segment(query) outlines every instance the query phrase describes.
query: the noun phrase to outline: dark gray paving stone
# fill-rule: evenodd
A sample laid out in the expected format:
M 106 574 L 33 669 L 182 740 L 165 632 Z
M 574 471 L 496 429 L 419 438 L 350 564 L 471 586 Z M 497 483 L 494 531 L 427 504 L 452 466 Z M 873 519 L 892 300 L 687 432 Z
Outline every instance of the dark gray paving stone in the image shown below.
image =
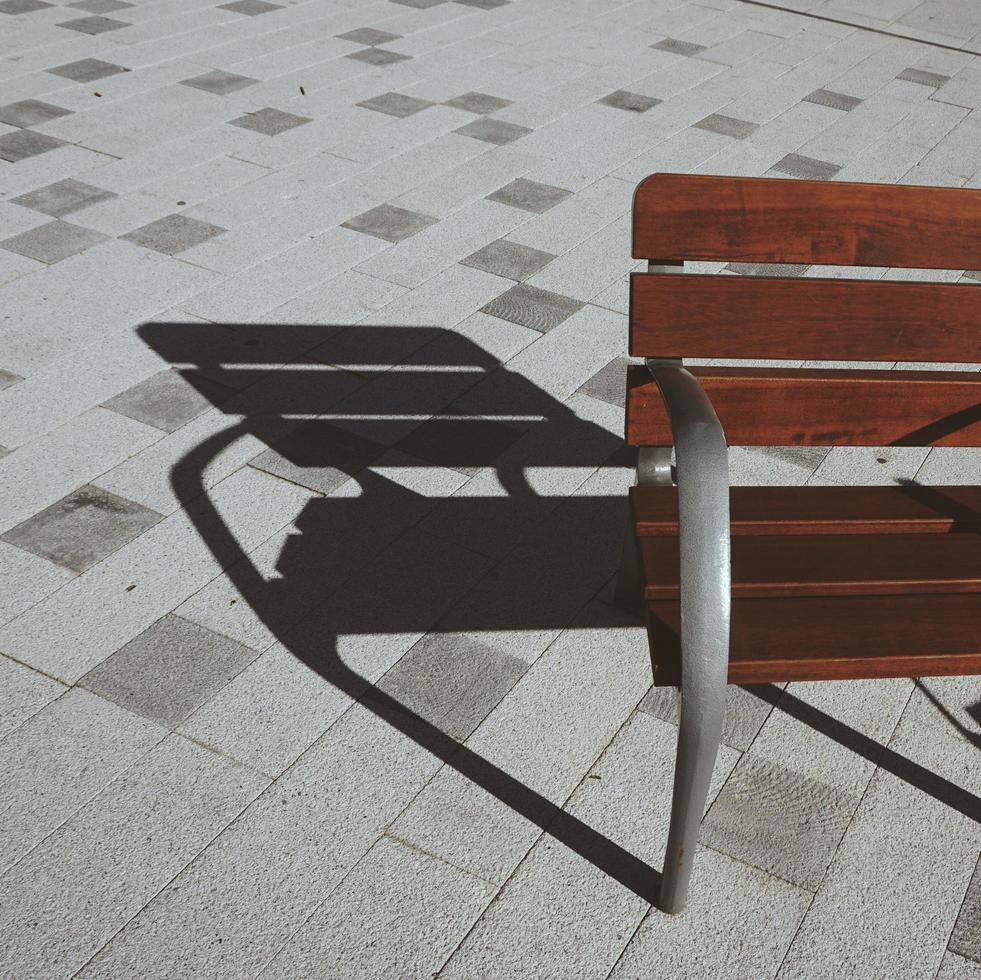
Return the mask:
M 25 128 L 44 123 L 71 114 L 72 110 L 65 109 L 53 104 L 33 99 L 28 99 L 0 106 L 0 122 L 13 126 Z
M 15 373 L 2 369 L 0 369 L 0 390 L 7 388 L 23 380 L 23 378 Z
M 511 0 L 454 0 L 452 1 L 462 5 L 478 8 L 485 10 L 492 9 L 509 4 Z
M 695 43 L 672 38 L 667 38 L 650 46 L 651 48 L 681 55 L 688 56 L 693 56 L 707 49 L 707 46 Z
M 841 165 L 819 160 L 793 153 L 785 156 L 773 166 L 773 170 L 803 179 L 826 180 L 835 176 L 842 169 Z
M 158 373 L 103 403 L 103 407 L 170 433 L 216 404 L 222 403 L 234 394 L 234 390 L 197 374 L 188 380 L 181 372 L 171 369 Z
M 491 301 L 482 308 L 481 312 L 528 327 L 543 333 L 549 331 L 580 310 L 585 304 L 577 300 L 522 283 L 514 287 Z
M 91 35 L 96 35 L 120 29 L 132 24 L 103 16 L 94 15 L 89 17 L 81 18 L 59 23 L 56 26 Z
M 981 859 L 979 859 L 970 882 L 949 942 L 950 951 L 981 964 Z
M 162 519 L 162 515 L 139 504 L 92 486 L 84 486 L 1 535 L 3 541 L 62 566 L 80 573 L 114 552 Z
M 481 115 L 493 113 L 514 104 L 511 100 L 504 99 L 483 93 L 475 92 L 470 92 L 446 101 L 444 105 Z
M 11 15 L 15 15 L 33 12 L 53 5 L 42 0 L 3 0 L 0 3 L 0 12 Z
M 90 13 L 99 14 L 110 13 L 122 9 L 133 7 L 134 4 L 120 0 L 81 0 L 67 5 L 69 7 L 84 10 Z
M 434 102 L 409 96 L 395 92 L 388 92 L 364 101 L 356 103 L 357 106 L 401 118 L 417 113 L 435 104 Z
M 804 264 L 745 263 L 730 263 L 725 266 L 726 270 L 741 275 L 749 275 L 796 277 L 801 276 L 811 266 Z
M 266 2 L 266 0 L 236 0 L 234 2 L 218 5 L 219 9 L 223 9 L 248 16 L 256 16 L 279 9 L 283 9 L 282 5 Z
M 520 282 L 533 275 L 554 259 L 555 255 L 517 243 L 501 239 L 485 246 L 476 252 L 461 260 L 460 264 L 471 267 Z
M 542 213 L 557 205 L 573 193 L 566 189 L 529 180 L 522 178 L 518 178 L 486 197 L 488 200 L 536 213 Z
M 720 114 L 712 114 L 693 124 L 695 128 L 736 139 L 745 139 L 759 128 L 758 124 L 753 123 Z
M 48 264 L 53 264 L 87 249 L 109 238 L 109 235 L 63 221 L 57 220 L 29 230 L 4 241 L 0 241 L 0 247 Z
M 382 44 L 400 39 L 404 36 L 368 27 L 363 27 L 335 36 L 340 39 L 347 40 L 360 44 L 371 46 Z
M 964 272 L 964 277 L 975 280 L 981 281 L 981 270 L 968 270 Z
M 128 71 L 128 69 L 119 65 L 94 58 L 87 58 L 45 70 L 49 73 L 78 82 L 88 82 Z
M 642 113 L 660 104 L 663 100 L 624 90 L 617 90 L 598 100 L 598 104 L 605 105 L 628 111 Z
M 257 656 L 256 652 L 231 639 L 173 615 L 167 615 L 120 649 L 81 679 L 79 685 L 127 709 L 174 729 L 195 710 L 210 699 Z
M 0 459 L 8 455 L 12 451 L 0 445 Z
M 391 51 L 387 49 L 372 47 L 367 48 L 345 55 L 347 59 L 358 60 L 376 66 L 382 66 L 406 60 L 410 60 L 410 56 Z
M 528 669 L 523 661 L 461 633 L 430 633 L 417 642 L 381 680 L 378 687 L 410 711 L 422 717 L 459 742 L 465 740 Z
M 723 853 L 812 891 L 818 888 L 859 802 L 858 798 L 769 761 L 747 754 L 742 758 L 717 798 L 702 825 L 701 842 Z
M 169 255 L 175 255 L 224 233 L 226 229 L 179 214 L 172 214 L 141 227 L 120 237 L 121 239 L 149 249 Z
M 770 703 L 754 695 L 751 691 L 738 686 L 728 686 L 726 712 L 722 735 L 723 743 L 740 751 L 746 751 L 764 724 L 772 709 Z M 675 687 L 652 687 L 638 706 L 638 710 L 672 724 L 678 724 L 678 693 Z
M 311 420 L 299 426 L 282 439 L 250 461 L 251 466 L 321 493 L 328 494 L 346 482 L 350 476 L 374 462 L 384 451 L 384 446 L 319 420 Z
M 17 162 L 55 149 L 66 144 L 67 142 L 32 130 L 21 130 L 0 135 L 0 159 L 10 162 Z
M 950 76 L 945 75 L 911 67 L 906 69 L 896 76 L 900 80 L 908 81 L 930 87 L 936 88 L 940 87 L 950 80 Z
M 343 223 L 343 227 L 392 242 L 399 242 L 412 236 L 437 223 L 438 219 L 388 204 L 384 204 L 358 215 Z
M 862 99 L 825 89 L 818 89 L 804 97 L 803 101 L 812 103 L 836 109 L 842 111 L 851 111 L 863 102 Z
M 43 187 L 12 199 L 12 203 L 58 218 L 77 211 L 101 201 L 117 197 L 115 193 L 69 178 Z
M 532 132 L 530 128 L 492 118 L 480 118 L 464 125 L 453 132 L 496 145 L 503 145 L 514 141 Z
M 414 457 L 474 476 L 480 469 L 492 466 L 501 454 L 523 436 L 523 430 L 496 420 L 475 418 L 459 419 L 436 416 L 415 429 L 400 441 L 395 447 Z
M 605 366 L 580 387 L 579 391 L 590 396 L 621 408 L 625 406 L 626 373 L 629 362 L 626 357 L 618 357 Z
M 403 6 L 419 9 L 427 9 L 448 2 L 448 0 L 390 0 L 390 2 Z
M 227 95 L 257 83 L 256 79 L 220 70 L 214 70 L 204 74 L 183 80 L 179 84 L 184 85 L 218 95 Z
M 300 116 L 270 107 L 266 107 L 260 110 L 249 113 L 230 121 L 230 124 L 268 136 L 275 136 L 311 121 L 311 117 Z

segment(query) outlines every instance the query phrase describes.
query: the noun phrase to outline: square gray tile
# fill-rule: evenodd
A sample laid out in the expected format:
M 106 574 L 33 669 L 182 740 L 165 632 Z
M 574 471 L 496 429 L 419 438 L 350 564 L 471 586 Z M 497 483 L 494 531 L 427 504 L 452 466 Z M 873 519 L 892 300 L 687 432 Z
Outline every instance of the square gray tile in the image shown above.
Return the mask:
M 0 247 L 48 264 L 53 264 L 87 249 L 110 238 L 103 233 L 66 222 L 56 220 L 29 230 L 4 241 L 0 241 Z
M 218 95 L 227 95 L 257 83 L 256 79 L 220 70 L 214 70 L 204 74 L 183 80 L 179 84 L 184 85 Z
M 621 408 L 625 406 L 626 375 L 628 362 L 626 357 L 618 357 L 605 366 L 578 389 L 580 392 Z
M 80 0 L 76 2 L 66 5 L 71 8 L 84 10 L 89 13 L 98 14 L 110 13 L 122 9 L 133 7 L 133 3 L 125 2 L 122 0 Z
M 545 333 L 557 326 L 585 306 L 583 302 L 522 283 L 514 287 L 491 301 L 482 308 L 481 312 Z
M 452 1 L 462 5 L 488 10 L 509 4 L 511 0 L 454 0 Z
M 173 615 L 167 615 L 81 678 L 78 685 L 129 710 L 174 729 L 196 709 L 208 701 L 257 656 L 256 652 L 231 639 Z
M 379 682 L 378 688 L 412 712 L 422 717 L 456 740 L 465 740 L 529 668 L 523 661 L 464 634 L 452 633 L 430 633 L 417 642 Z
M 695 128 L 736 139 L 745 139 L 759 128 L 758 124 L 753 123 L 720 114 L 712 114 L 693 124 Z
M 481 469 L 492 466 L 501 454 L 523 436 L 523 430 L 497 420 L 476 418 L 461 419 L 436 416 L 416 428 L 397 444 L 396 448 L 417 458 L 473 476 Z
M 798 885 L 814 890 L 818 888 L 859 802 L 856 797 L 787 769 L 773 762 L 747 754 L 742 758 L 712 806 L 702 825 L 700 842 L 732 857 Z
M 906 69 L 896 76 L 900 80 L 908 81 L 930 87 L 939 88 L 950 80 L 950 76 L 945 75 L 911 67 Z
M 49 73 L 78 82 L 88 82 L 128 71 L 128 69 L 119 65 L 94 58 L 87 58 L 45 70 Z
M 56 105 L 33 99 L 28 99 L 0 106 L 0 123 L 18 127 L 25 128 L 44 123 L 71 114 L 72 110 L 65 109 Z
M 279 9 L 283 9 L 282 5 L 266 2 L 266 0 L 235 0 L 235 2 L 217 5 L 219 9 L 223 9 L 248 16 L 256 16 Z
M 388 92 L 364 101 L 356 103 L 357 106 L 401 118 L 414 114 L 435 104 L 430 101 L 409 96 L 395 92 Z
M 300 116 L 270 107 L 267 107 L 231 120 L 229 124 L 270 136 L 275 136 L 311 121 L 311 117 Z
M 519 178 L 487 196 L 488 200 L 536 213 L 543 213 L 560 203 L 572 194 L 570 190 L 521 178 Z
M 10 387 L 24 379 L 20 376 L 12 372 L 0 368 L 0 390 Z
M 353 230 L 392 242 L 399 242 L 412 236 L 437 223 L 438 219 L 389 204 L 384 204 L 358 215 L 343 223 L 342 227 Z
M 82 572 L 117 550 L 162 519 L 162 515 L 139 504 L 92 486 L 84 486 L 1 535 L 3 541 L 76 572 Z
M 624 90 L 617 90 L 598 100 L 598 104 L 605 105 L 628 111 L 642 113 L 660 104 L 663 100 Z
M 835 176 L 842 168 L 841 166 L 830 162 L 818 160 L 797 154 L 792 152 L 781 159 L 771 169 L 797 178 L 819 180 L 828 180 Z
M 150 223 L 120 237 L 121 239 L 149 249 L 169 255 L 175 255 L 224 233 L 226 229 L 176 213 Z
M 390 42 L 400 39 L 404 36 L 368 27 L 363 27 L 335 36 L 340 39 L 347 40 L 360 44 L 371 46 Z
M 390 2 L 403 6 L 419 9 L 427 9 L 448 2 L 448 0 L 390 0 Z
M 383 66 L 410 59 L 412 57 L 382 48 L 369 47 L 344 56 L 348 59 L 357 60 L 376 66 Z
M 523 281 L 533 275 L 554 259 L 555 255 L 520 244 L 501 239 L 485 246 L 476 252 L 461 260 L 460 264 L 474 268 L 517 281 Z
M 299 426 L 278 442 L 251 460 L 251 466 L 323 494 L 328 494 L 347 481 L 350 476 L 368 466 L 384 452 L 384 446 L 318 420 L 312 420 Z
M 58 218 L 77 211 L 101 201 L 117 197 L 115 193 L 70 178 L 43 187 L 12 199 L 12 203 Z
M 221 404 L 234 393 L 232 389 L 199 375 L 185 378 L 182 373 L 172 369 L 160 372 L 103 403 L 103 407 L 167 432 L 173 431 L 214 405 Z
M 88 17 L 75 19 L 57 24 L 56 26 L 91 35 L 96 35 L 120 29 L 132 25 L 129 23 L 102 16 L 93 15 Z
M 511 100 L 504 99 L 483 93 L 475 92 L 469 92 L 442 103 L 445 105 L 480 115 L 493 113 L 513 104 Z
M 948 948 L 953 952 L 981 964 L 981 859 L 979 859 L 970 882 L 950 939 Z
M 514 141 L 533 131 L 529 128 L 494 118 L 479 118 L 456 129 L 455 133 L 497 145 L 503 145 Z
M 667 38 L 650 46 L 652 49 L 665 51 L 676 54 L 687 56 L 693 56 L 707 49 L 707 46 L 695 43 L 672 38 Z
M 825 89 L 818 89 L 806 96 L 802 101 L 816 104 L 847 112 L 852 110 L 862 103 L 862 99 Z
M 42 0 L 3 0 L 0 3 L 0 12 L 7 14 L 14 15 L 33 12 L 53 5 Z
M 17 162 L 66 145 L 66 141 L 61 140 L 33 130 L 20 130 L 0 135 L 0 160 L 5 160 L 9 162 Z

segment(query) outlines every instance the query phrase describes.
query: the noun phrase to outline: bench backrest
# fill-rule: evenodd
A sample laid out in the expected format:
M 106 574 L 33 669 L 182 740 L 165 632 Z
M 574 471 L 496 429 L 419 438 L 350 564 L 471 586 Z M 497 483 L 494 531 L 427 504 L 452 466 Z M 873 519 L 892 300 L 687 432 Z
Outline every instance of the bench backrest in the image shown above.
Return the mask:
M 688 260 L 757 263 L 819 264 L 981 270 L 981 190 L 953 188 L 667 174 L 655 174 L 643 181 L 635 193 L 633 213 L 633 256 L 666 268 Z M 981 363 L 981 284 L 686 274 L 680 271 L 631 276 L 630 353 L 635 357 Z M 981 446 L 981 373 L 974 371 L 921 371 L 712 367 L 692 369 L 711 398 L 730 445 L 904 445 Z M 670 427 L 657 389 L 644 369 L 632 369 L 628 379 L 627 440 L 632 445 L 670 445 Z

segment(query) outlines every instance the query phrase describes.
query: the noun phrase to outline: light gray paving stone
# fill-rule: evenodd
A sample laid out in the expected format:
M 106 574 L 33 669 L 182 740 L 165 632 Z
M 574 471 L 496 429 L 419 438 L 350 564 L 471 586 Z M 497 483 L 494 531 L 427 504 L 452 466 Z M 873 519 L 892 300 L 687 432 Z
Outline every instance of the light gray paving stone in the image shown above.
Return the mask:
M 981 965 L 949 951 L 943 958 L 936 980 L 978 980 L 981 976 Z
M 262 972 L 263 980 L 292 977 L 326 970 L 338 974 L 347 972 L 378 980 L 395 975 L 420 977 L 434 974 L 448 957 L 452 949 L 493 896 L 494 887 L 431 856 L 384 836 L 363 858 L 334 893 Z
M 789 153 L 774 165 L 773 170 L 795 177 L 814 180 L 827 180 L 835 176 L 841 169 L 841 165 L 822 160 L 818 160 L 795 153 Z
M 115 193 L 70 178 L 46 186 L 12 199 L 12 203 L 58 218 L 81 210 L 99 202 L 116 198 Z
M 367 27 L 362 27 L 335 36 L 343 40 L 351 41 L 359 44 L 372 46 L 389 42 L 400 39 L 402 35 Z
M 514 104 L 512 100 L 505 99 L 479 92 L 468 92 L 445 101 L 444 105 L 481 115 L 493 113 Z
M 56 565 L 10 544 L 0 543 L 0 572 L 4 577 L 5 586 L 0 598 L 0 623 L 6 623 L 54 591 L 73 577 L 73 573 L 67 569 Z
M 57 26 L 88 35 L 97 35 L 121 29 L 130 26 L 130 23 L 98 15 L 92 16 L 61 22 Z
M 54 680 L 0 655 L 0 724 L 0 738 L 4 737 L 65 692 L 68 688 Z M 4 551 L 0 549 L 0 560 L 4 559 Z
M 896 77 L 902 80 L 937 89 L 943 86 L 946 82 L 950 81 L 950 77 L 942 74 L 927 71 L 913 67 L 905 69 Z
M 392 242 L 400 242 L 437 223 L 438 219 L 391 205 L 383 204 L 351 219 L 343 223 L 343 227 Z
M 670 38 L 666 38 L 650 46 L 656 50 L 692 57 L 706 50 L 708 46 L 687 41 Z
M 4 834 L 0 835 L 0 868 L 6 869 L 40 842 L 164 737 L 165 730 L 85 691 L 75 689 L 54 700 L 0 742 L 5 784 Z
M 160 514 L 87 484 L 4 533 L 1 538 L 10 544 L 75 572 L 81 573 L 161 520 Z
M 33 130 L 15 130 L 0 135 L 0 159 L 14 163 L 42 154 L 66 145 L 64 141 Z
M 930 453 L 930 447 L 855 447 L 835 446 L 827 455 L 807 481 L 812 485 L 893 485 L 904 479 L 911 479 L 916 476 Z
M 545 333 L 553 329 L 583 308 L 584 304 L 576 300 L 523 283 L 513 287 L 493 300 L 482 308 L 481 312 Z
M 410 60 L 411 56 L 392 51 L 386 48 L 369 47 L 344 56 L 350 59 L 368 63 L 374 66 L 382 66 L 389 65 L 404 61 Z
M 55 220 L 0 242 L 1 247 L 49 265 L 84 251 L 106 240 L 108 236 L 100 232 L 64 221 Z
M 358 103 L 357 106 L 400 118 L 404 118 L 436 104 L 428 100 L 420 99 L 397 92 L 389 92 Z
M 26 128 L 45 123 L 58 118 L 71 114 L 71 110 L 49 103 L 34 99 L 29 99 L 0 106 L 0 123 L 15 127 Z
M 695 123 L 694 127 L 736 139 L 745 139 L 752 135 L 758 128 L 757 124 L 738 119 L 721 114 L 715 113 Z
M 226 232 L 224 228 L 177 213 L 159 219 L 121 236 L 122 240 L 168 255 L 176 255 Z
M 948 946 L 949 951 L 981 964 L 981 860 L 979 858 L 959 912 Z
M 522 178 L 518 178 L 487 196 L 487 200 L 498 202 L 509 206 L 540 214 L 555 206 L 571 195 L 571 191 Z
M 217 95 L 227 95 L 237 92 L 254 84 L 258 84 L 258 80 L 241 75 L 221 70 L 213 70 L 200 75 L 180 81 L 181 84 Z
M 80 679 L 81 686 L 137 714 L 173 728 L 208 700 L 254 659 L 255 653 L 237 642 L 174 615 L 168 615 L 154 624 Z
M 533 131 L 526 127 L 510 123 L 499 119 L 479 118 L 453 131 L 458 134 L 496 145 L 503 145 L 517 140 Z
M 271 3 L 266 0 L 234 0 L 234 2 L 218 5 L 218 9 L 223 9 L 248 16 L 256 16 L 279 9 L 283 9 L 282 5 Z
M 232 389 L 201 375 L 187 374 L 173 369 L 157 373 L 103 403 L 103 407 L 170 433 L 212 407 L 227 401 L 234 393 Z
M 269 107 L 265 107 L 229 121 L 229 124 L 268 136 L 276 136 L 312 121 L 311 117 L 302 116 Z
M 484 467 L 490 465 L 507 449 L 521 438 L 523 433 L 520 427 L 496 420 L 473 418 L 459 419 L 437 415 L 415 429 L 397 444 L 397 448 L 415 457 L 455 469 L 472 477 Z
M 491 243 L 469 256 L 460 260 L 461 264 L 520 282 L 537 273 L 555 257 L 553 254 L 503 239 Z
M 85 58 L 78 61 L 68 63 L 52 68 L 46 69 L 47 72 L 78 82 L 90 82 L 117 74 L 131 70 L 113 63 L 94 58 Z
M 80 967 L 262 791 L 267 780 L 177 736 L 171 736 L 116 779 L 5 876 L 6 911 L 2 914 L 5 942 L 0 961 L 13 976 L 69 975 Z

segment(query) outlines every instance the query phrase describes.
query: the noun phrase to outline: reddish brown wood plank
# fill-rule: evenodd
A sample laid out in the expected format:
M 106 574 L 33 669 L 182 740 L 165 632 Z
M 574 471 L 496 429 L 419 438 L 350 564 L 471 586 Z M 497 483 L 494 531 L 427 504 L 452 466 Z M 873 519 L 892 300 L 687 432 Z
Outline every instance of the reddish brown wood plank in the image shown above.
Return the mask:
M 914 484 L 907 486 L 878 486 L 732 487 L 730 491 L 731 535 L 770 534 L 938 534 L 981 529 L 981 486 L 949 486 L 931 487 Z M 637 536 L 678 534 L 677 490 L 673 487 L 637 487 L 629 491 Z
M 790 597 L 906 594 L 981 593 L 981 537 L 975 532 L 933 535 L 873 534 L 841 535 L 746 535 L 734 537 L 731 543 L 731 584 L 733 597 Z M 672 599 L 679 597 L 678 537 L 662 535 L 640 538 L 646 600 Z
M 730 445 L 900 445 L 981 446 L 981 373 L 711 368 L 691 368 L 713 403 Z M 665 445 L 673 442 L 667 416 L 657 387 L 644 367 L 636 366 L 628 372 L 626 440 L 631 445 Z
M 964 269 L 981 269 L 981 190 L 976 189 L 673 174 L 655 174 L 642 181 L 635 192 L 633 212 L 633 257 L 681 261 L 686 259 Z
M 760 358 L 847 360 L 981 362 L 981 289 L 973 285 L 884 281 L 691 275 L 651 275 L 640 273 L 631 276 L 630 354 L 641 357 Z
M 761 683 L 789 681 L 981 674 L 981 595 L 961 595 L 889 596 L 834 598 L 774 599 L 743 599 L 732 602 L 729 683 Z M 675 600 L 649 603 L 649 634 L 657 685 L 667 686 L 679 684 L 679 606 Z

